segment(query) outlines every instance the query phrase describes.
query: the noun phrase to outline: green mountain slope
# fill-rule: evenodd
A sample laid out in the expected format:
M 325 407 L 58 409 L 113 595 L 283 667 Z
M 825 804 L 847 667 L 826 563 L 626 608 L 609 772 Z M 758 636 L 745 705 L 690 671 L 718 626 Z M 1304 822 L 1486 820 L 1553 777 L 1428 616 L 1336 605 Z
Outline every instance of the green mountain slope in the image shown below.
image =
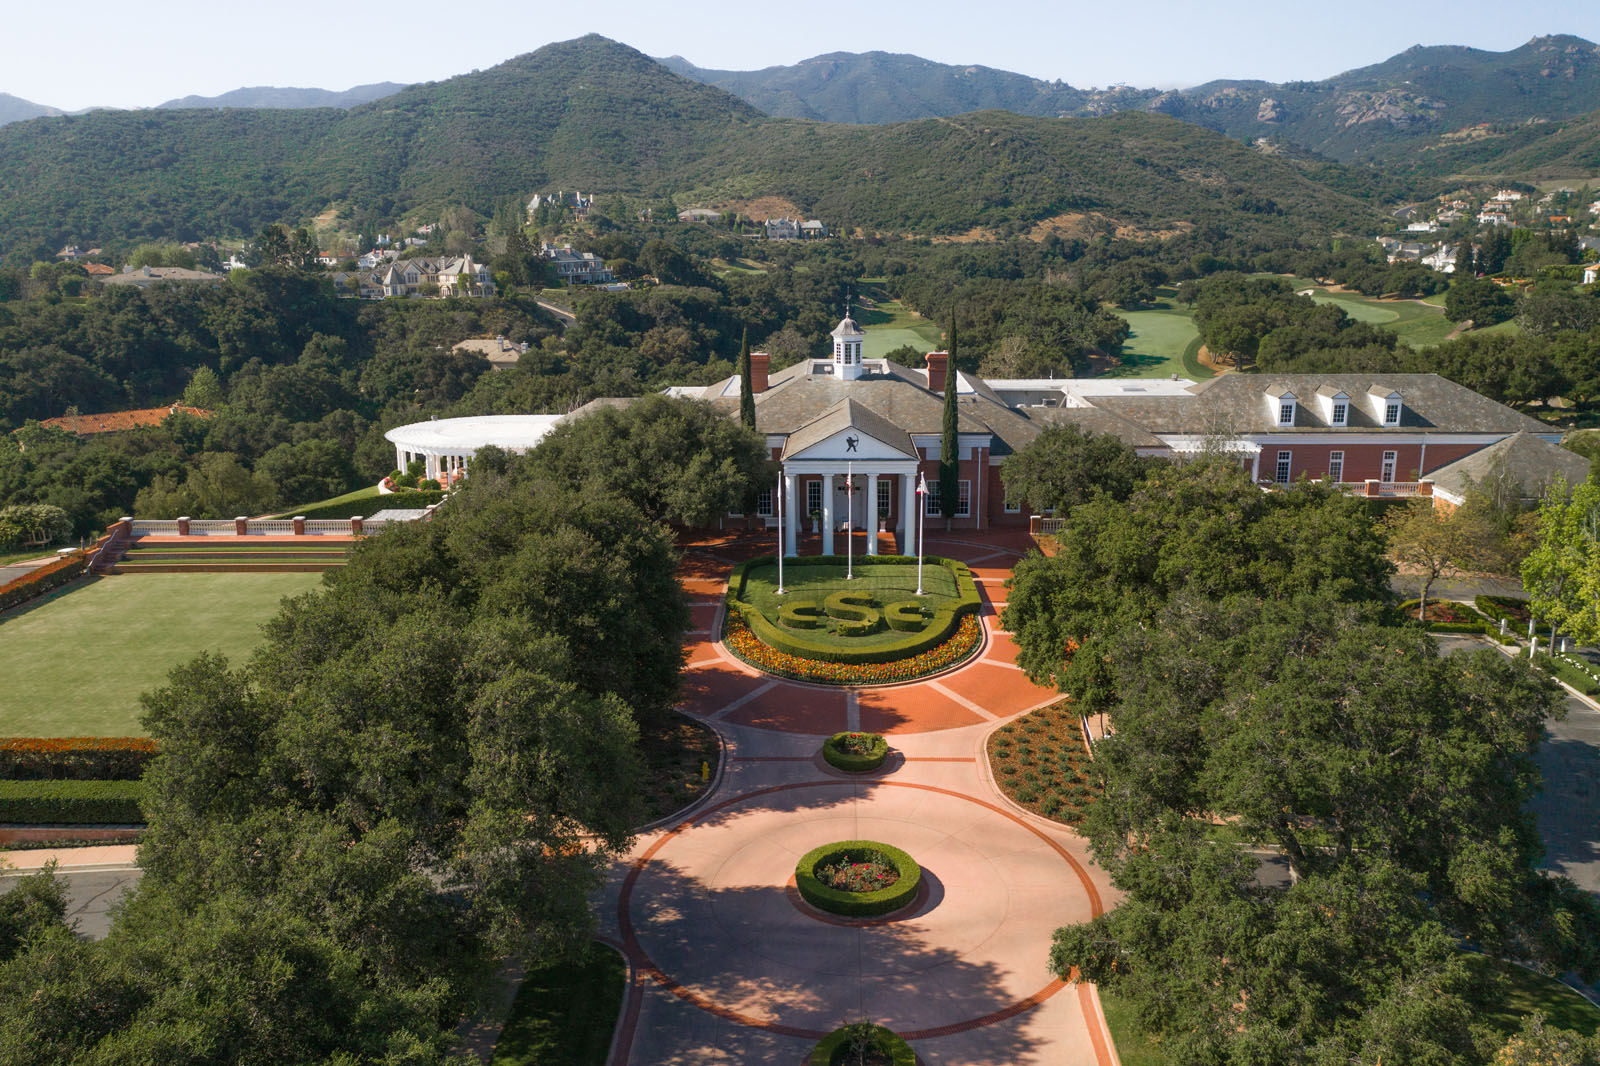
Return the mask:
M 318 107 L 348 108 L 390 95 L 405 87 L 402 83 L 382 82 L 355 86 L 347 90 L 337 91 L 318 88 L 301 88 L 266 86 L 244 87 L 210 97 L 191 95 L 156 105 L 164 109 L 208 108 L 275 108 L 294 109 Z
M 1029 115 L 1090 116 L 1125 110 L 1150 110 L 1210 128 L 1240 139 L 1275 138 L 1341 160 L 1402 158 L 1415 147 L 1477 123 L 1512 124 L 1532 119 L 1565 119 L 1600 108 L 1600 50 L 1591 42 L 1572 36 L 1539 37 L 1505 53 L 1458 47 L 1415 47 L 1382 62 L 1321 80 L 1275 84 L 1257 81 L 1216 81 L 1189 89 L 1161 92 L 1127 87 L 1093 92 L 989 68 L 949 66 L 905 55 L 833 53 L 789 66 L 747 72 L 703 70 L 676 57 L 664 61 L 684 75 L 727 89 L 770 114 L 832 121 L 879 123 L 954 114 L 978 108 L 1001 108 Z
M 909 55 L 876 51 L 861 54 L 840 52 L 817 56 L 794 65 L 744 72 L 698 68 L 678 55 L 658 61 L 685 77 L 721 88 L 742 98 L 769 115 L 845 123 L 880 124 L 990 110 L 1005 110 L 1025 115 L 1052 117 L 1082 113 L 1089 95 L 1059 81 L 1051 82 L 983 66 L 952 66 Z
M 0 255 L 12 260 L 51 251 L 65 241 L 250 233 L 271 220 L 301 221 L 337 203 L 373 209 L 386 216 L 457 201 L 487 212 L 505 198 L 555 186 L 601 192 L 662 194 L 722 201 L 776 193 L 837 225 L 880 231 L 943 233 L 1030 223 L 1062 214 L 1091 214 L 1152 230 L 1188 223 L 1338 227 L 1366 225 L 1369 209 L 1294 166 L 1197 127 L 1150 115 L 1122 115 L 1098 120 L 1053 120 L 996 112 L 884 126 L 853 126 L 773 119 L 723 91 L 679 77 L 634 49 L 592 36 L 548 47 L 482 72 L 415 87 L 352 109 L 105 112 L 21 123 L 0 129 Z

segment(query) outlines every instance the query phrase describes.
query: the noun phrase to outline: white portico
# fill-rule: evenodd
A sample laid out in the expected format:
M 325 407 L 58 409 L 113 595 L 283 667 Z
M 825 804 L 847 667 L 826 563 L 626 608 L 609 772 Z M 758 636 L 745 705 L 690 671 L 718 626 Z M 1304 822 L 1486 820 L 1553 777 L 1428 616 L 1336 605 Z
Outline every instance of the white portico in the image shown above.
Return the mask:
M 531 450 L 565 416 L 555 415 L 496 415 L 431 420 L 397 427 L 386 432 L 384 437 L 396 446 L 396 467 L 404 471 L 412 460 L 423 460 L 426 477 L 435 479 L 448 478 L 464 471 L 469 461 L 479 448 L 490 445 L 519 454 Z
M 796 555 L 800 528 L 818 510 L 823 554 L 835 554 L 834 533 L 867 530 L 867 555 L 877 555 L 881 511 L 896 510 L 902 518 L 901 551 L 914 555 L 915 522 L 906 520 L 916 514 L 915 488 L 919 458 L 908 434 L 854 400 L 842 400 L 785 441 L 782 456 L 784 544 L 786 555 Z M 881 505 L 897 492 L 901 499 L 897 509 Z M 803 482 L 807 486 L 804 499 L 798 489 Z

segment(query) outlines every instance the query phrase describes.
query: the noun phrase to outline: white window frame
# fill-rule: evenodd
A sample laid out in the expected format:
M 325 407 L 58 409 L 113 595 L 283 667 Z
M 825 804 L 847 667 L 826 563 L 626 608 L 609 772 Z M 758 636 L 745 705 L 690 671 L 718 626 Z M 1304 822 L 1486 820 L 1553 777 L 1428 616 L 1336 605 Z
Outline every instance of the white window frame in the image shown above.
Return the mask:
M 818 479 L 807 480 L 806 496 L 807 508 L 806 512 L 807 516 L 813 513 L 819 512 L 823 510 L 822 493 L 822 481 Z
M 1329 453 L 1328 470 L 1329 481 L 1339 483 L 1343 481 L 1343 472 L 1345 453 L 1341 450 L 1334 450 Z
M 953 518 L 966 518 L 971 517 L 971 480 L 959 480 L 958 485 L 958 509 Z
M 1338 427 L 1343 427 L 1348 425 L 1348 414 L 1349 406 L 1347 402 L 1334 402 L 1332 406 L 1331 425 Z
M 1017 514 L 1021 513 L 1021 501 L 1013 502 L 1009 494 L 1009 490 L 1003 488 L 1003 512 L 1007 514 Z
M 1292 426 L 1294 423 L 1296 404 L 1294 401 L 1280 401 L 1278 411 L 1278 426 Z
M 937 480 L 927 481 L 927 491 L 923 495 L 924 517 L 943 517 L 939 501 L 941 483 Z
M 1397 464 L 1397 451 L 1387 450 L 1382 453 L 1382 464 L 1380 470 L 1380 483 L 1394 483 Z
M 1402 405 L 1399 401 L 1386 402 L 1385 410 L 1384 425 L 1391 426 L 1399 425 Z
M 880 477 L 877 483 L 877 497 L 876 504 L 879 514 L 892 513 L 892 507 L 893 495 L 892 486 L 886 477 Z
M 1292 476 L 1292 450 L 1281 450 L 1277 452 L 1275 464 L 1275 482 L 1279 484 L 1289 484 Z
M 774 513 L 773 505 L 774 501 L 774 489 L 764 489 L 757 495 L 756 514 L 760 517 L 772 517 Z

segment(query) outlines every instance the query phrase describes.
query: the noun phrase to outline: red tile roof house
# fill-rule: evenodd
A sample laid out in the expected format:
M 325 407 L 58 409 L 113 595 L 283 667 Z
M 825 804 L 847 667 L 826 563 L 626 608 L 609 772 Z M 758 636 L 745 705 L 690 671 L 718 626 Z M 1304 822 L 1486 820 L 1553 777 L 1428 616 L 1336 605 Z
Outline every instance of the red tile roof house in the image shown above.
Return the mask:
M 1526 464 L 1572 467 L 1562 456 L 1586 462 L 1556 446 L 1563 433 L 1435 374 L 1223 375 L 1200 384 L 1181 379 L 988 379 L 949 370 L 947 353 L 930 352 L 922 369 L 862 356 L 864 333 L 848 316 L 832 332 L 832 355 L 772 372 L 766 353 L 751 354 L 757 426 L 782 470 L 783 515 L 790 552 L 818 512 L 823 553 L 833 553 L 838 530 L 893 530 L 906 554 L 914 552 L 917 479 L 925 476 L 930 490 L 924 513 L 943 531 L 943 503 L 937 496 L 944 389 L 958 390 L 960 491 L 953 505 L 952 528 L 977 530 L 1030 525 L 1028 502 L 1007 497 L 998 472 L 1005 457 L 1026 446 L 1047 426 L 1065 424 L 1117 436 L 1143 454 L 1180 459 L 1218 450 L 1233 456 L 1264 486 L 1325 477 L 1358 494 L 1384 496 L 1429 495 L 1428 475 L 1519 434 L 1548 448 L 1544 459 L 1519 448 Z M 736 375 L 712 385 L 670 387 L 667 395 L 704 400 L 738 418 L 740 379 Z M 777 528 L 779 484 L 760 494 L 755 515 L 732 515 L 726 522 Z M 602 399 L 570 413 L 567 418 L 628 400 Z

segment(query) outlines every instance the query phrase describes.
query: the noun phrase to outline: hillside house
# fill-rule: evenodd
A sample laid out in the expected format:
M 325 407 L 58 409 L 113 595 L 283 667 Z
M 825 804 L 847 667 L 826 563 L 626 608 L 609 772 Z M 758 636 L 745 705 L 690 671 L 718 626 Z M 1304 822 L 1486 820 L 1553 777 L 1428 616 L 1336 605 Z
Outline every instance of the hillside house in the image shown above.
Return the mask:
M 487 266 L 466 257 L 398 259 L 371 269 L 335 273 L 332 280 L 336 291 L 342 296 L 369 299 L 422 296 L 423 286 L 437 286 L 439 299 L 455 295 L 493 296 L 495 287 Z
M 576 252 L 570 244 L 562 246 L 547 243 L 541 246 L 540 255 L 551 263 L 558 278 L 563 282 L 583 284 L 603 284 L 614 280 L 613 273 L 606 267 L 602 258 L 590 252 Z

